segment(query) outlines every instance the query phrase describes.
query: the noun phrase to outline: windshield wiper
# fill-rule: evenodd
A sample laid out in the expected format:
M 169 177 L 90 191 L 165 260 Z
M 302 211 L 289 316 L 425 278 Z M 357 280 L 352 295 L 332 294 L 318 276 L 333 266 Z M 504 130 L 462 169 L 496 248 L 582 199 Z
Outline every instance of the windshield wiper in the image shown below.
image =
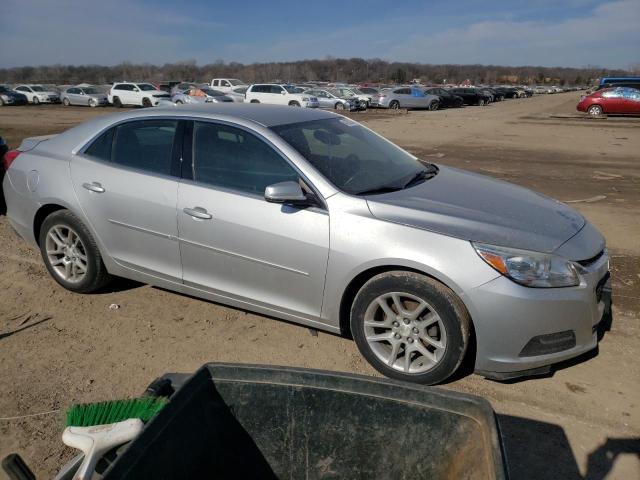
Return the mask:
M 395 191 L 402 190 L 403 188 L 404 187 L 394 186 L 388 186 L 384 185 L 386 186 L 376 187 L 374 188 L 361 191 L 354 193 L 357 195 L 365 195 L 376 194 L 387 193 Z
M 404 189 L 414 185 L 421 181 L 429 179 L 434 177 L 438 172 L 438 168 L 434 165 L 429 165 L 429 168 L 424 169 L 417 172 L 404 184 L 402 188 Z

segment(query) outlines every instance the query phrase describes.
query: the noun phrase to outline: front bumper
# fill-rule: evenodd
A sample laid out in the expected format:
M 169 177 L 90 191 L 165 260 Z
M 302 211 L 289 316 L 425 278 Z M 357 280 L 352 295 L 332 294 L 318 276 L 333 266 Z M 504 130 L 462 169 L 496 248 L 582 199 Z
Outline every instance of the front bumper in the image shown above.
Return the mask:
M 578 356 L 595 348 L 598 342 L 597 327 L 602 318 L 610 297 L 601 293 L 609 273 L 609 258 L 606 252 L 587 268 L 588 273 L 582 275 L 581 285 L 567 288 L 530 288 L 519 285 L 505 277 L 501 276 L 468 292 L 465 299 L 474 323 L 477 342 L 476 371 L 490 378 L 541 374 L 544 367 Z M 505 375 L 511 372 L 517 375 Z
M 39 96 L 38 98 L 39 102 L 42 103 L 50 103 L 54 104 L 56 103 L 60 103 L 60 97 L 54 96 L 49 96 L 41 98 Z

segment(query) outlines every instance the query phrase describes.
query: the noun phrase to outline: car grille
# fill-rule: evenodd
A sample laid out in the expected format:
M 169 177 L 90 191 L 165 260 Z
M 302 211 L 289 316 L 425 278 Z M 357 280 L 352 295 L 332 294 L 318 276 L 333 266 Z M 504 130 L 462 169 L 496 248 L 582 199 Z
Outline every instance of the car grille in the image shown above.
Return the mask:
M 596 255 L 590 258 L 583 260 L 577 261 L 577 263 L 584 267 L 588 267 L 594 263 L 598 260 L 604 255 L 605 251 L 604 249 L 601 251 Z

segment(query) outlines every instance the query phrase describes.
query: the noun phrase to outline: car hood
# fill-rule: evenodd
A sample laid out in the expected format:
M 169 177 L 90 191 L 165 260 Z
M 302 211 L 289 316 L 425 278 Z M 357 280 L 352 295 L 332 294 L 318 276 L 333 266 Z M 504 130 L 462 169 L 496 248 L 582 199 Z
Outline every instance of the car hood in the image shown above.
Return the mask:
M 583 228 L 586 222 L 580 214 L 560 202 L 518 186 L 481 175 L 448 167 L 441 167 L 438 175 L 422 183 L 404 190 L 366 197 L 371 213 L 380 219 L 436 232 L 466 240 L 547 253 L 553 252 Z

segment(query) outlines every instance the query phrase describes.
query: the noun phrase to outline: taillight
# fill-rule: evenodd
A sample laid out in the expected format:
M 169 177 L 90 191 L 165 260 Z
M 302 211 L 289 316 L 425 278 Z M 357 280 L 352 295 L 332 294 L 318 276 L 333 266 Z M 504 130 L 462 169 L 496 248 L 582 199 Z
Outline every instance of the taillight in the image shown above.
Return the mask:
M 11 164 L 19 155 L 22 152 L 18 150 L 10 150 L 4 155 L 3 159 L 3 163 L 5 171 L 9 168 Z

